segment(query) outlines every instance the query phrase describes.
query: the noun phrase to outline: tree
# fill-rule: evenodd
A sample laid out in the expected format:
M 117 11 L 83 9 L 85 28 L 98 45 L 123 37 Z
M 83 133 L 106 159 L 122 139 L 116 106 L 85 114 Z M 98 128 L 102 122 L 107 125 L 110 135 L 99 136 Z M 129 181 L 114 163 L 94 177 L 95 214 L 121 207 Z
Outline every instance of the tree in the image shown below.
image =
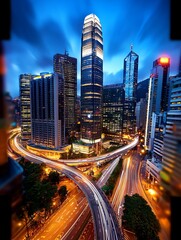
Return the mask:
M 124 209 L 123 211 L 122 224 L 124 228 L 131 231 L 135 233 L 138 240 L 159 240 L 159 238 L 158 234 L 160 231 L 160 224 L 155 215 L 152 211 L 151 207 L 148 204 L 145 199 L 140 196 L 141 195 L 137 194 L 137 193 L 131 196 L 127 195 L 125 197 Z
M 60 195 L 60 199 L 62 202 L 65 198 L 65 195 L 66 197 L 68 190 L 67 192 L 67 187 L 64 185 L 60 187 L 58 191 L 59 197 Z
M 58 184 L 60 181 L 60 174 L 56 171 L 51 171 L 48 176 L 48 180 L 53 184 Z
M 38 210 L 44 209 L 45 215 L 45 219 L 47 214 L 47 213 L 50 209 L 52 205 L 52 201 L 55 196 L 55 195 L 57 191 L 57 186 L 51 185 L 51 183 L 49 182 L 43 181 L 45 182 L 40 182 L 40 184 L 39 184 L 37 189 L 39 189 L 39 195 L 37 199 L 37 200 L 39 203 L 39 208 Z M 37 193 L 38 195 L 38 192 Z
M 43 168 L 44 166 L 40 164 L 36 164 L 22 159 L 20 164 L 21 164 L 24 170 L 24 175 L 23 184 L 24 192 L 22 198 L 22 204 L 20 205 L 20 209 L 18 209 L 17 214 L 20 219 L 24 220 L 27 226 L 27 235 L 29 235 L 28 230 L 28 226 L 27 224 L 30 219 L 31 221 L 35 212 L 44 210 L 45 214 L 45 218 L 48 211 L 49 211 L 52 204 L 52 200 L 55 195 L 57 191 L 57 186 L 53 185 L 46 179 L 42 179 L 43 173 Z
M 114 187 L 111 185 L 104 185 L 102 188 L 103 191 L 107 196 L 111 195 Z

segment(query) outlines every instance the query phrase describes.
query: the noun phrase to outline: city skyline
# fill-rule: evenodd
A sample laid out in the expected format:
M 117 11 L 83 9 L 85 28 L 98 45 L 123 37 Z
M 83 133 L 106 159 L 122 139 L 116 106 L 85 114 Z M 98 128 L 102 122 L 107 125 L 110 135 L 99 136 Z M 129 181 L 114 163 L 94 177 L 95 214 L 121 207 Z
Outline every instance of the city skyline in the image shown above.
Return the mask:
M 37 1 L 36 5 L 27 0 L 21 3 L 17 1 L 12 1 L 11 30 L 11 36 L 10 40 L 3 41 L 5 56 L 6 71 L 5 78 L 5 90 L 10 92 L 11 96 L 15 97 L 19 95 L 19 88 L 18 83 L 19 75 L 28 73 L 35 74 L 40 74 L 40 72 L 53 72 L 53 55 L 58 53 L 63 54 L 66 50 L 71 57 L 77 58 L 78 88 L 78 95 L 80 92 L 80 69 L 81 47 L 81 34 L 84 17 L 89 14 L 93 13 L 97 15 L 101 21 L 104 41 L 104 57 L 103 72 L 104 70 L 103 84 L 106 85 L 112 83 L 122 83 L 123 77 L 123 60 L 130 51 L 130 46 L 133 45 L 133 50 L 140 56 L 138 74 L 138 82 L 143 80 L 149 77 L 152 67 L 153 61 L 162 56 L 168 56 L 171 60 L 170 75 L 177 75 L 180 55 L 181 44 L 181 40 L 170 40 L 170 16 L 169 1 L 159 1 L 145 2 L 141 0 L 138 2 L 131 1 L 124 3 L 121 1 L 116 0 L 114 4 L 100 0 L 95 2 L 91 1 L 84 2 L 71 0 L 67 2 L 54 1 L 53 4 L 48 1 L 44 1 L 43 5 Z

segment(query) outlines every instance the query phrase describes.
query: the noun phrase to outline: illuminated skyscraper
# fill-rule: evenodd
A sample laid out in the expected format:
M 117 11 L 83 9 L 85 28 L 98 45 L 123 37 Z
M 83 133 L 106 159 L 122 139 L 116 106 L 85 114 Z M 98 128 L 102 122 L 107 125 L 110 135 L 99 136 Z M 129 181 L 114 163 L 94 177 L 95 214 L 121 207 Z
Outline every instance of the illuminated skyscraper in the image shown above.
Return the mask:
M 75 112 L 76 106 L 75 108 L 77 96 L 77 59 L 69 56 L 67 52 L 64 53 L 66 54 L 55 54 L 53 58 L 53 67 L 54 73 L 62 74 L 64 82 L 64 88 L 63 92 L 64 96 L 64 114 L 65 134 L 67 138 L 71 130 L 74 130 L 76 121 Z
M 59 149 L 65 142 L 64 122 L 63 113 L 64 108 L 62 98 L 62 89 L 63 79 L 60 74 L 43 73 L 31 79 L 31 112 L 32 134 L 32 141 L 34 144 L 41 145 L 47 147 Z
M 112 85 L 107 85 L 103 87 L 103 128 L 107 131 L 111 133 L 117 133 L 122 134 L 122 130 L 123 118 L 122 120 L 123 112 L 124 94 L 123 85 L 121 84 L 110 84 Z
M 31 121 L 30 102 L 30 83 L 32 76 L 31 74 L 21 74 L 19 77 L 20 95 L 20 102 L 21 120 L 21 139 L 24 143 L 27 141 L 31 139 Z
M 103 46 L 102 29 L 99 18 L 95 14 L 91 14 L 86 16 L 84 20 L 83 28 L 82 32 L 81 51 L 81 126 L 82 140 L 87 143 L 95 143 L 101 141 L 102 125 L 102 100 L 103 78 Z
M 158 157 L 162 158 L 163 137 L 165 124 L 166 124 L 166 113 L 168 109 L 169 83 L 169 75 L 170 63 L 170 59 L 166 57 L 161 57 L 153 62 L 153 67 L 150 78 L 148 97 L 147 112 L 146 126 L 145 135 L 145 147 L 150 150 L 152 151 L 154 145 L 154 151 L 157 156 Z
M 134 134 L 136 131 L 136 116 L 135 112 L 136 104 L 136 92 L 138 77 L 138 67 L 139 57 L 136 53 L 132 51 L 132 47 L 131 45 L 131 50 L 129 54 L 125 57 L 124 62 L 123 77 L 123 81 L 125 93 L 124 109 L 123 122 L 123 133 L 130 134 Z

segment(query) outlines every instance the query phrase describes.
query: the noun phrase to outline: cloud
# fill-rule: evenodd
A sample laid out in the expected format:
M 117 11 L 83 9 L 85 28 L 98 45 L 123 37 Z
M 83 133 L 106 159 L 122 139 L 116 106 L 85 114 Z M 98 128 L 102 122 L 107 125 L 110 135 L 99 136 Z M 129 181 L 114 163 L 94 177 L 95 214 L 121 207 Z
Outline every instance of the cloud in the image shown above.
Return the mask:
M 103 83 L 104 87 L 106 85 L 113 84 L 122 83 L 123 81 L 123 71 L 121 70 L 119 71 L 114 74 L 115 73 L 110 73 L 110 74 L 106 72 L 104 72 L 104 79 Z
M 178 68 L 178 63 L 181 46 L 181 41 L 171 41 L 169 38 L 169 0 L 155 0 L 151 1 L 139 0 L 130 0 L 124 1 L 116 0 L 112 2 L 109 0 L 88 0 L 84 1 L 80 0 L 54 0 L 50 2 L 50 0 L 38 1 L 24 0 L 26 1 L 13 0 L 11 4 L 12 6 L 12 14 L 11 39 L 3 42 L 5 50 L 5 57 L 7 72 L 5 79 L 7 90 L 14 93 L 16 97 L 19 87 L 19 74 L 24 73 L 38 73 L 42 71 L 52 71 L 53 67 L 53 55 L 57 53 L 64 53 L 66 49 L 70 55 L 77 58 L 78 79 L 80 79 L 81 38 L 83 23 L 85 16 L 91 13 L 96 14 L 101 22 L 103 33 L 104 55 L 104 84 L 115 83 L 120 83 L 123 77 L 122 72 L 124 59 L 130 51 L 130 45 L 133 44 L 133 49 L 139 56 L 138 81 L 145 79 L 149 76 L 154 61 L 163 54 L 167 54 L 171 59 L 171 73 Z
M 44 39 L 44 41 L 46 48 L 51 55 L 53 55 L 57 53 L 64 53 L 66 49 L 71 51 L 71 46 L 69 42 L 69 39 L 66 33 L 67 32 L 64 32 L 62 24 L 58 24 L 56 21 L 49 19 L 43 25 L 40 32 L 41 32 L 41 34 Z M 40 54 L 42 54 L 42 49 L 40 49 Z
M 43 44 L 43 38 L 42 38 L 38 28 L 37 25 L 36 19 L 36 15 L 34 11 L 33 6 L 29 0 L 25 0 L 27 1 L 12 1 L 12 9 L 11 7 L 12 15 L 12 19 L 11 23 L 12 23 L 11 31 L 11 35 L 13 38 L 14 34 L 20 40 L 30 44 L 35 44 L 38 46 L 42 46 Z

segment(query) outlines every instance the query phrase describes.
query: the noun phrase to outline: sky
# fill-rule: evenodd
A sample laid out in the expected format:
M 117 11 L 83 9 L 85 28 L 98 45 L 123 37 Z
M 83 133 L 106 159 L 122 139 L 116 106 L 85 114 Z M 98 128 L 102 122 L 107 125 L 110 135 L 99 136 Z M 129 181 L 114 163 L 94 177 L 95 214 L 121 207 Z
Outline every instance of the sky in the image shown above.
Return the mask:
M 77 58 L 77 70 L 78 92 L 80 96 L 80 68 L 81 46 L 81 36 L 84 19 L 87 15 L 92 13 L 97 15 L 102 26 L 103 38 L 103 85 L 122 83 L 123 77 L 123 62 L 125 57 L 129 54 L 131 45 L 133 46 L 133 51 L 139 55 L 138 78 L 138 82 L 142 81 L 149 77 L 152 69 L 153 61 L 162 56 L 171 58 L 170 75 L 176 75 L 178 72 L 178 68 L 181 50 L 181 40 L 172 40 L 170 37 L 170 0 L 164 0 L 92 0 L 13 0 L 11 3 L 11 36 L 9 40 L 4 40 L 3 44 L 5 56 L 5 62 L 6 72 L 4 77 L 5 87 L 5 91 L 8 91 L 13 98 L 19 96 L 19 75 L 27 73 L 36 74 L 43 72 L 53 72 L 53 55 L 59 53 L 63 54 L 68 50 L 69 56 Z

